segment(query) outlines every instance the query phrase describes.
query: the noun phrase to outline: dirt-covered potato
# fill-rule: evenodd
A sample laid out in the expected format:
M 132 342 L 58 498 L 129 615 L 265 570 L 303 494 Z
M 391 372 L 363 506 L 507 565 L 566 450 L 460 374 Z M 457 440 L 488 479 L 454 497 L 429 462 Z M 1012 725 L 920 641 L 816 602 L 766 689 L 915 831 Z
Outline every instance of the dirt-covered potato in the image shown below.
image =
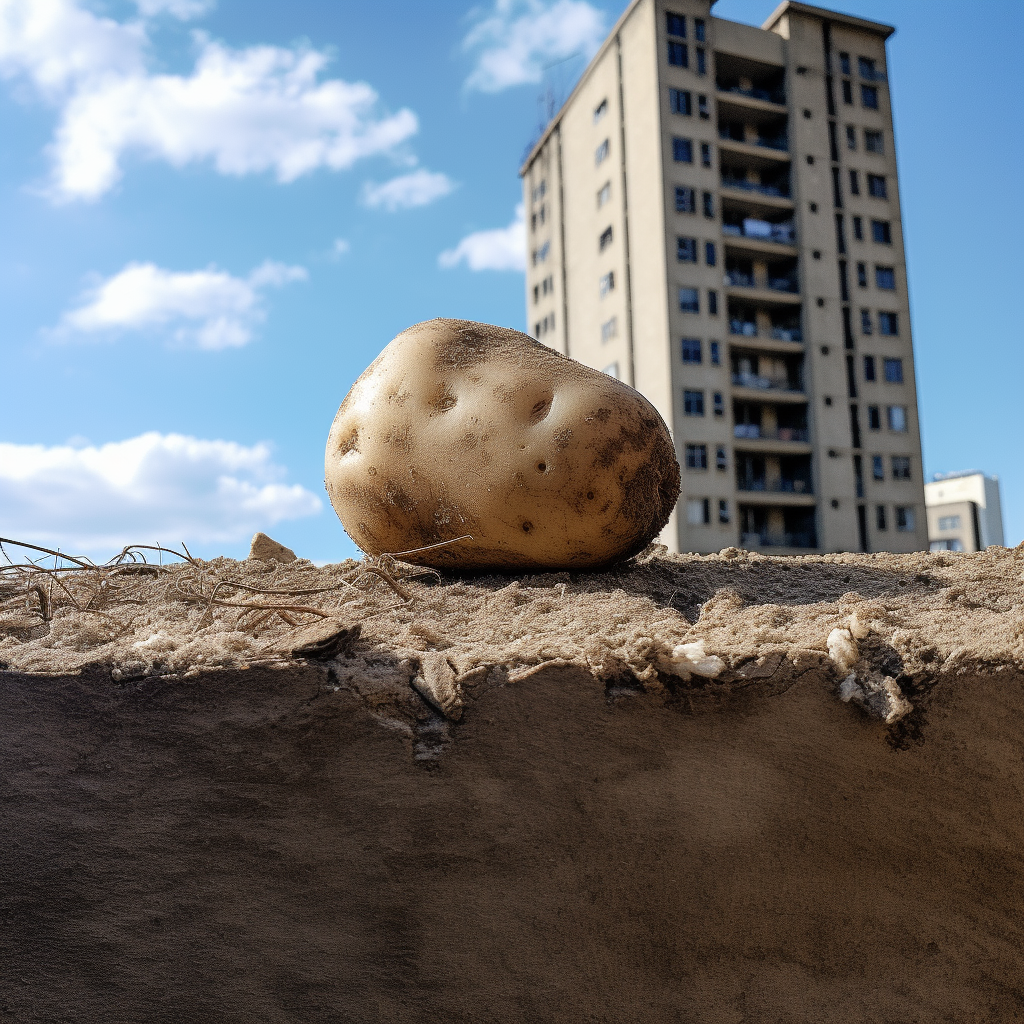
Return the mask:
M 335 417 L 326 448 L 326 487 L 344 528 L 360 547 L 371 554 L 407 552 L 467 535 L 472 538 L 404 556 L 403 560 L 432 566 L 471 569 L 595 568 L 643 550 L 665 525 L 679 493 L 679 470 L 668 429 L 652 405 L 628 385 L 561 355 L 517 331 L 468 321 L 437 319 L 415 325 L 398 335 L 354 384 Z

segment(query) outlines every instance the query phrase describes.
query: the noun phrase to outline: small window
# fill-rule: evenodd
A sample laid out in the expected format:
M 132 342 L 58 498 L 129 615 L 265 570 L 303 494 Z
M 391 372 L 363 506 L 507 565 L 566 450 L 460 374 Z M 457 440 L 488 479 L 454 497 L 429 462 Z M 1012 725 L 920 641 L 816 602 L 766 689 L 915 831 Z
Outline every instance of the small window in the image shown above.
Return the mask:
M 865 381 L 876 381 L 876 368 L 874 356 L 868 355 L 863 356 L 863 363 L 864 377 Z
M 693 149 L 692 140 L 679 137 L 673 137 L 672 144 L 673 158 L 675 162 L 693 163 Z
M 701 162 L 703 167 L 712 167 L 712 156 L 711 145 L 706 142 L 701 142 Z
M 698 94 L 698 109 L 699 117 L 706 120 L 710 118 L 709 105 L 708 97 L 702 94 Z
M 607 342 L 617 336 L 617 318 L 613 316 L 608 320 L 602 323 L 601 328 L 601 338 L 602 342 Z
M 874 198 L 887 199 L 887 189 L 886 178 L 880 175 L 868 174 L 867 179 L 868 194 Z
M 861 329 L 863 334 L 868 335 L 872 335 L 872 321 L 870 309 L 861 309 L 860 315 L 861 319 Z
M 851 125 L 846 125 L 846 133 L 847 145 L 849 150 L 856 150 L 857 146 L 856 139 L 856 131 L 855 127 Z
M 534 326 L 534 337 L 539 338 L 541 335 L 541 323 L 537 322 Z
M 853 222 L 854 236 L 856 241 L 863 241 L 863 224 L 861 216 L 853 216 Z
M 875 65 L 875 59 L 858 56 L 858 66 L 860 77 L 870 80 L 874 80 L 876 76 Z
M 674 191 L 675 199 L 675 210 L 678 212 L 695 213 L 695 192 L 693 188 L 682 186 L 676 186 Z
M 880 430 L 881 428 L 879 407 L 871 404 L 868 408 L 868 413 L 869 429 L 876 430 Z
M 900 506 L 895 506 L 895 522 L 897 531 L 908 532 L 912 532 L 915 527 L 914 512 L 912 507 Z
M 685 463 L 687 469 L 702 470 L 707 470 L 708 466 L 707 446 L 703 444 L 687 444 L 685 447 Z
M 606 139 L 600 143 L 595 152 L 595 165 L 599 165 L 606 159 L 609 154 L 610 148 L 610 141 Z
M 879 331 L 881 335 L 888 336 L 899 336 L 898 319 L 898 314 L 895 312 L 879 312 Z
M 716 266 L 717 258 L 716 247 L 715 243 L 711 241 L 707 241 L 705 244 L 705 261 L 707 266 L 712 267 Z
M 902 358 L 884 358 L 884 374 L 886 382 L 901 384 L 904 382 Z
M 696 263 L 698 258 L 697 255 L 697 239 L 686 237 L 677 237 L 677 260 L 681 262 L 689 262 Z
M 714 392 L 713 397 L 713 412 L 716 417 L 720 417 L 724 416 L 724 400 L 722 392 Z
M 845 52 L 840 52 L 839 55 L 841 73 L 844 75 L 851 75 L 851 62 L 849 53 Z
M 714 197 L 712 193 L 705 191 L 703 194 L 703 212 L 705 217 L 713 219 L 715 217 L 714 202 Z
M 727 471 L 727 459 L 726 448 L 720 444 L 716 449 L 716 468 L 721 471 Z
M 679 304 L 680 310 L 686 312 L 699 313 L 699 294 L 697 288 L 679 288 Z
M 686 39 L 687 36 L 686 29 L 686 17 L 683 15 L 666 12 L 667 32 L 668 35 Z
M 677 89 L 669 89 L 670 107 L 671 112 L 675 114 L 689 116 L 692 114 L 692 105 L 691 92 Z
M 700 417 L 704 416 L 704 392 L 699 390 L 684 390 L 684 411 L 685 415 L 690 416 Z
M 848 80 L 843 80 L 842 85 L 843 102 L 848 105 L 853 105 L 852 83 Z
M 601 234 L 599 238 L 599 251 L 604 251 L 604 249 L 612 243 L 613 237 L 613 230 L 611 226 L 608 226 Z
M 874 242 L 882 244 L 891 244 L 892 240 L 890 222 L 885 221 L 871 220 L 872 237 Z
M 706 29 L 704 19 L 698 18 L 694 18 L 694 32 L 695 40 L 702 43 L 706 42 Z
M 860 193 L 859 176 L 858 171 L 851 169 L 849 172 L 849 183 L 850 193 L 853 195 L 859 195 Z
M 598 105 L 594 110 L 593 119 L 594 123 L 598 122 L 606 115 L 608 108 L 608 102 L 606 97 Z
M 618 362 L 613 362 L 604 368 L 602 372 L 614 378 L 619 379 L 619 366 Z
M 537 202 L 543 199 L 546 193 L 546 179 L 542 179 L 540 183 L 533 189 L 532 196 L 533 202 Z
M 697 66 L 696 70 L 698 75 L 701 76 L 705 75 L 707 70 L 706 57 L 706 51 L 702 48 L 696 48 Z
M 865 150 L 877 154 L 884 154 L 884 145 L 882 131 L 865 130 L 864 135 L 864 142 Z
M 533 289 L 533 299 L 534 305 L 538 303 L 540 295 L 540 286 L 536 285 Z
M 534 265 L 537 265 L 544 262 L 547 258 L 550 248 L 550 241 L 544 243 L 541 247 L 533 251 L 532 256 L 532 261 Z
M 709 315 L 716 316 L 718 315 L 718 295 L 716 290 L 708 290 L 707 296 L 708 298 L 708 311 Z
M 702 364 L 702 343 L 700 339 L 696 338 L 683 338 L 681 342 L 682 362 L 690 364 Z
M 889 430 L 899 432 L 907 432 L 907 409 L 903 406 L 887 406 L 887 418 Z
M 673 41 L 669 41 L 667 45 L 668 57 L 668 63 L 673 66 L 684 67 L 688 67 L 688 57 L 687 44 Z
M 609 272 L 601 276 L 599 280 L 599 292 L 602 297 L 614 289 L 614 271 L 609 271 Z
M 884 467 L 882 454 L 877 454 L 872 456 L 872 471 L 873 479 L 878 480 L 884 480 Z
M 943 516 L 938 518 L 938 529 L 942 531 L 951 530 L 957 530 L 961 528 L 962 524 L 962 520 L 960 515 L 951 515 L 949 516 Z
M 720 365 L 720 343 L 717 341 L 711 341 L 709 346 L 710 356 L 710 363 L 713 365 Z
M 687 520 L 689 525 L 707 525 L 710 521 L 710 502 L 708 498 L 692 498 L 687 500 Z
M 910 463 L 910 458 L 906 456 L 891 456 L 892 477 L 896 480 L 907 480 L 911 479 Z
M 883 505 L 876 505 L 876 528 L 880 531 L 887 531 L 886 507 Z
M 890 290 L 894 290 L 896 286 L 895 279 L 895 272 L 894 267 L 876 266 L 876 285 L 879 289 Z
M 858 285 L 860 287 L 867 287 L 868 282 L 867 279 L 867 275 L 866 264 L 863 262 L 858 262 L 856 266 Z
M 600 189 L 597 195 L 597 205 L 599 209 L 610 200 L 610 182 L 608 182 Z
M 720 499 L 718 505 L 718 520 L 720 524 L 728 524 L 730 521 L 729 502 L 725 499 Z
M 878 91 L 877 87 L 862 84 L 860 88 L 862 107 L 869 109 L 878 109 Z

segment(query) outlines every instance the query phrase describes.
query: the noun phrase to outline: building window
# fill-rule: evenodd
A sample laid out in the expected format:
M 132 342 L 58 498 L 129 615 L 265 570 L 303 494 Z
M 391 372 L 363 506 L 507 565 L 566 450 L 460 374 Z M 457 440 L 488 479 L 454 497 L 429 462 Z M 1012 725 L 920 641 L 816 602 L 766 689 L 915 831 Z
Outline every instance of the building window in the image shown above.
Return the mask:
M 608 102 L 606 97 L 598 105 L 594 110 L 593 119 L 594 123 L 599 122 L 607 112 L 608 108 Z
M 704 19 L 698 18 L 694 18 L 694 26 L 695 40 L 702 43 L 706 42 L 706 31 Z
M 716 417 L 720 417 L 724 416 L 724 399 L 721 392 L 714 392 L 713 397 L 713 413 Z
M 879 77 L 875 69 L 875 59 L 858 56 L 858 66 L 860 76 L 868 80 L 874 80 Z
M 865 381 L 876 381 L 876 376 L 875 356 L 870 355 L 865 355 L 863 358 L 863 368 Z
M 601 234 L 599 238 L 599 251 L 603 251 L 607 246 L 611 244 L 613 237 L 613 230 L 611 226 L 608 226 Z
M 602 297 L 614 289 L 614 271 L 609 271 L 609 272 L 601 276 L 599 280 L 599 292 Z
M 881 335 L 888 336 L 898 336 L 899 332 L 898 325 L 898 314 L 894 312 L 879 312 L 879 330 Z
M 849 187 L 852 195 L 860 195 L 859 176 L 858 171 L 851 169 L 849 172 Z
M 686 27 L 686 20 L 684 15 L 666 12 L 667 32 L 668 35 L 683 38 L 687 38 Z
M 708 468 L 707 453 L 707 446 L 703 444 L 687 444 L 685 447 L 685 463 L 687 469 L 705 470 Z
M 540 285 L 535 285 L 533 289 L 533 300 L 534 304 L 538 303 L 540 295 Z
M 691 92 L 677 89 L 669 89 L 670 105 L 671 113 L 687 116 L 692 115 L 692 109 Z
M 897 531 L 912 532 L 915 527 L 913 507 L 903 506 L 895 506 L 895 522 Z
M 839 55 L 841 74 L 846 75 L 851 75 L 851 65 L 849 52 L 840 52 Z
M 680 67 L 688 67 L 688 56 L 687 47 L 685 43 L 669 41 L 667 45 L 668 55 L 668 64 Z
M 706 59 L 706 51 L 702 48 L 696 48 L 697 66 L 696 72 L 700 76 L 705 75 L 707 70 Z M 706 114 L 701 116 L 707 116 Z
M 860 88 L 862 106 L 868 109 L 878 109 L 878 91 L 877 87 L 862 84 Z
M 610 200 L 610 182 L 607 182 L 599 191 L 597 194 L 597 205 L 599 209 Z
M 878 480 L 884 480 L 884 470 L 883 459 L 880 454 L 872 455 L 872 471 L 873 479 Z
M 842 85 L 843 102 L 848 105 L 853 105 L 852 83 L 848 80 L 843 80 Z
M 534 337 L 540 338 L 542 331 L 541 322 L 537 322 L 534 326 Z
M 884 144 L 882 132 L 870 130 L 866 129 L 864 133 L 864 143 L 866 151 L 878 154 L 884 154 Z
M 702 141 L 701 146 L 701 162 L 703 167 L 712 167 L 712 157 L 711 144 Z
M 846 125 L 846 136 L 848 149 L 852 150 L 856 150 L 856 131 L 855 127 L 851 125 Z
M 541 247 L 533 251 L 532 256 L 532 262 L 534 266 L 545 261 L 549 253 L 550 245 L 550 241 L 544 243 Z
M 703 212 L 705 217 L 713 219 L 715 217 L 714 206 L 714 198 L 713 193 L 705 191 L 703 194 Z
M 907 409 L 903 406 L 887 406 L 887 416 L 888 428 L 893 431 L 903 432 L 907 432 Z
M 717 341 L 711 341 L 709 346 L 710 354 L 710 363 L 713 365 L 720 365 L 720 343 Z
M 863 261 L 856 264 L 858 287 L 867 287 L 867 276 L 866 265 Z
M 677 237 L 677 260 L 681 262 L 689 262 L 696 263 L 698 258 L 697 255 L 697 239 L 688 237 Z
M 895 277 L 895 272 L 894 267 L 876 266 L 876 285 L 879 289 L 890 290 L 894 290 L 896 286 Z
M 872 335 L 872 321 L 870 309 L 861 309 L 860 315 L 861 317 L 861 325 L 862 333 L 866 335 Z
M 886 178 L 880 175 L 868 174 L 867 179 L 868 194 L 874 198 L 887 199 L 887 191 Z
M 700 390 L 684 390 L 684 413 L 688 416 L 704 416 L 704 392 Z
M 698 98 L 698 109 L 699 117 L 706 120 L 710 118 L 708 96 L 699 93 Z
M 859 216 L 854 216 L 853 220 L 854 236 L 856 241 L 863 241 L 863 229 L 862 218 Z
M 695 213 L 695 193 L 693 188 L 682 186 L 676 186 L 674 191 L 675 193 L 675 210 L 678 212 Z
M 883 504 L 876 506 L 876 527 L 879 531 L 883 531 L 887 530 L 886 512 L 886 508 Z
M 619 367 L 618 362 L 613 362 L 604 368 L 602 372 L 616 379 L 619 379 Z
M 906 456 L 891 456 L 892 477 L 896 480 L 907 480 L 911 479 L 910 464 L 910 458 Z
M 687 521 L 689 525 L 707 525 L 710 520 L 710 503 L 708 498 L 692 498 L 687 500 Z
M 890 222 L 875 220 L 871 220 L 872 237 L 874 242 L 882 244 L 891 244 L 892 240 L 891 235 L 891 227 Z
M 720 471 L 727 471 L 727 459 L 726 448 L 720 444 L 716 449 L 716 468 Z
M 886 382 L 901 384 L 904 382 L 902 358 L 884 358 L 884 374 Z
M 942 531 L 951 530 L 957 530 L 961 528 L 962 522 L 960 515 L 947 516 L 939 517 L 938 522 L 938 529 Z
M 610 148 L 610 141 L 606 139 L 600 143 L 595 152 L 595 165 L 599 165 L 606 159 L 609 154 Z
M 679 288 L 679 307 L 681 311 L 695 313 L 699 313 L 699 294 L 697 288 Z
M 702 363 L 702 343 L 700 339 L 696 338 L 683 338 L 681 343 L 682 355 L 682 362 L 692 364 L 698 364 Z
M 533 202 L 537 202 L 543 199 L 546 193 L 546 179 L 542 179 L 540 183 L 532 190 L 532 198 Z
M 711 241 L 707 241 L 705 244 L 705 259 L 706 265 L 712 267 L 716 266 L 717 258 L 716 247 L 715 243 Z
M 880 414 L 879 407 L 875 405 L 870 405 L 868 408 L 869 429 L 876 430 L 881 430 Z
M 720 524 L 728 524 L 730 521 L 729 502 L 725 499 L 720 499 L 718 505 L 718 520 Z
M 675 162 L 692 163 L 693 159 L 693 149 L 692 140 L 679 137 L 673 137 L 672 144 L 673 159 Z
M 708 298 L 708 311 L 709 315 L 716 316 L 718 315 L 718 298 L 717 291 L 713 290 L 708 290 L 707 296 Z
M 602 342 L 607 342 L 617 336 L 617 318 L 613 316 L 608 320 L 602 323 L 601 328 L 601 338 Z

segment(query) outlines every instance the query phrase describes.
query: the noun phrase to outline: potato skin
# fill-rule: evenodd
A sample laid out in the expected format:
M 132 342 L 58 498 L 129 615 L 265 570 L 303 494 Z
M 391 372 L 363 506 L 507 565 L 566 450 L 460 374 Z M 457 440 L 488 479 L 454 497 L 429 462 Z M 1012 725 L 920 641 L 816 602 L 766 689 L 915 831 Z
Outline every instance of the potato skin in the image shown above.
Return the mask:
M 357 380 L 339 408 L 328 437 L 324 476 L 330 499 L 347 533 L 368 554 L 401 553 L 405 561 L 442 568 L 484 570 L 594 569 L 641 551 L 665 525 L 679 495 L 680 475 L 672 441 L 663 420 L 649 402 L 627 385 L 555 352 L 518 331 L 469 321 L 437 319 L 414 325 L 397 336 Z M 472 538 L 425 551 L 412 550 L 469 534 Z

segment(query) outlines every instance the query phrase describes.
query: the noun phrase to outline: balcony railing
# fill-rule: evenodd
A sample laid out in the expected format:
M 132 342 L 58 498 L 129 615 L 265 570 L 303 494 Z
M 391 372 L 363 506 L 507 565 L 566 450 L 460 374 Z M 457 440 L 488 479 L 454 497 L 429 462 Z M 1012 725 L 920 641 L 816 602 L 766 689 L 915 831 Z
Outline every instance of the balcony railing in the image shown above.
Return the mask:
M 798 280 L 794 277 L 787 277 L 773 278 L 769 277 L 768 282 L 768 288 L 771 290 L 792 293 L 799 293 L 799 288 Z
M 788 152 L 788 137 L 784 135 L 773 137 L 769 137 L 759 136 L 754 143 L 759 147 Z
M 815 535 L 809 532 L 791 533 L 777 533 L 764 531 L 759 533 L 745 533 L 741 535 L 741 546 L 746 547 L 752 546 L 765 547 L 817 548 Z
M 724 279 L 724 284 L 739 287 L 755 287 L 754 275 L 739 271 L 733 270 L 725 272 Z
M 746 179 L 726 177 L 722 177 L 722 187 L 754 192 L 773 197 L 789 198 L 790 193 L 788 187 L 751 182 Z
M 778 390 L 790 392 L 803 392 L 803 385 L 799 382 L 791 382 L 788 378 L 772 377 L 757 374 L 740 372 L 732 374 L 732 383 L 737 386 L 765 390 Z
M 776 224 L 752 218 L 747 218 L 740 224 L 723 224 L 722 228 L 723 234 L 738 237 L 744 237 L 783 244 L 792 245 L 796 243 L 794 224 L 790 222 Z
M 744 89 L 738 86 L 723 87 L 719 86 L 719 91 L 741 95 L 781 105 L 785 105 L 785 93 L 781 90 L 768 90 L 756 88 Z
M 809 437 L 807 429 L 785 427 L 774 430 L 767 430 L 756 424 L 734 424 L 734 436 L 741 439 L 762 440 L 771 440 L 787 442 L 807 442 Z
M 754 337 L 758 336 L 758 332 L 756 323 L 737 319 L 730 319 L 729 324 L 729 333 L 735 335 L 739 335 L 747 337 Z
M 773 326 L 770 331 L 770 337 L 775 340 L 798 342 L 802 342 L 802 330 L 798 327 L 783 327 Z
M 749 492 L 782 493 L 813 494 L 811 484 L 807 481 L 802 480 L 782 479 L 770 483 L 763 479 L 739 479 L 737 483 L 737 490 Z

